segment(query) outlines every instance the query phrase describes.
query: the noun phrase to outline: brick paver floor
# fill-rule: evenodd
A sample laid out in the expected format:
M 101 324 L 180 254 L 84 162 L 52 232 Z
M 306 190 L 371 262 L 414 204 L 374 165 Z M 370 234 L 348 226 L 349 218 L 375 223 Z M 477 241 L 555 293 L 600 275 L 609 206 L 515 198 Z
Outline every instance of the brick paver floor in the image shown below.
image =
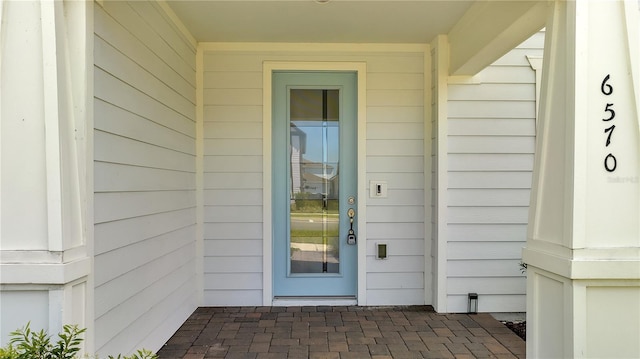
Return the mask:
M 198 308 L 158 353 L 160 359 L 245 358 L 302 358 L 325 359 L 371 358 L 525 358 L 525 342 L 489 314 L 437 314 L 429 306 L 391 307 L 314 307 L 208 307 Z

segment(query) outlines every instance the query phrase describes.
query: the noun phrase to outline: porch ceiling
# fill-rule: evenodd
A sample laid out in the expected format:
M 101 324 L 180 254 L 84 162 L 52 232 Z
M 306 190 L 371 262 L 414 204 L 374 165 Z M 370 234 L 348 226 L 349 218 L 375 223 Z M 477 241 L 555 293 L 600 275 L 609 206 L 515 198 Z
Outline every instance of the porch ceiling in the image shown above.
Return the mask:
M 546 1 L 538 0 L 328 0 L 235 0 L 166 0 L 168 4 L 197 42 L 275 42 L 308 43 L 430 43 L 439 33 L 448 35 L 450 61 L 449 72 L 453 75 L 474 75 L 539 30 L 544 26 L 548 12 Z
M 332 0 L 327 3 L 311 0 L 211 0 L 207 1 L 179 0 L 168 0 L 169 5 L 198 42 L 289 42 L 312 43 L 428 43 L 438 34 L 447 34 L 475 1 L 461 0 Z

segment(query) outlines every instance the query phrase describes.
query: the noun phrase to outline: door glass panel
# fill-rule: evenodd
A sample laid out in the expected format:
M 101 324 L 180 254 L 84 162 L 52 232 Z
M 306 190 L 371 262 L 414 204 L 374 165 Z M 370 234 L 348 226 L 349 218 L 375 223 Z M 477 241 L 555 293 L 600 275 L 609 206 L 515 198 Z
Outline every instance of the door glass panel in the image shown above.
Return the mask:
M 322 273 L 340 273 L 339 232 L 339 180 L 339 93 L 338 89 L 290 89 L 289 98 L 290 154 L 289 158 L 290 178 L 290 270 L 291 274 Z

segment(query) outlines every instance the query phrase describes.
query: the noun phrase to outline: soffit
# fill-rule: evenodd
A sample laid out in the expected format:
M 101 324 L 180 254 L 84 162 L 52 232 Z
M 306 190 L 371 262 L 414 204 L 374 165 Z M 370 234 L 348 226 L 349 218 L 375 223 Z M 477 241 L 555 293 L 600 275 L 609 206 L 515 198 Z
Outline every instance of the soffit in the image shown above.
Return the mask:
M 308 43 L 429 43 L 437 34 L 447 34 L 474 1 L 402 0 L 333 0 L 326 3 L 319 3 L 313 0 L 215 0 L 203 1 L 181 0 L 170 0 L 166 2 L 198 42 L 285 42 Z

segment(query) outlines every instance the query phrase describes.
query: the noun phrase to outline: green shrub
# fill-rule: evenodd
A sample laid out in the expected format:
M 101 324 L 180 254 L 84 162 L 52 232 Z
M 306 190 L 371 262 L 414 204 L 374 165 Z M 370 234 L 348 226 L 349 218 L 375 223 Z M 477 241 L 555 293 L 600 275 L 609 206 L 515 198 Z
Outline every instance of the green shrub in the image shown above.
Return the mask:
M 76 325 L 64 325 L 62 332 L 58 334 L 58 339 L 55 343 L 51 341 L 51 337 L 43 330 L 37 331 L 32 331 L 29 322 L 25 327 L 10 333 L 10 340 L 7 346 L 0 349 L 0 359 L 79 359 L 78 354 L 81 348 L 82 339 L 81 336 L 87 329 L 81 329 Z M 130 356 L 123 356 L 119 354 L 115 357 L 110 355 L 107 359 L 157 359 L 157 355 L 147 350 L 142 349 Z M 84 358 L 90 358 L 85 355 Z
M 107 359 L 157 359 L 157 355 L 150 351 L 145 349 L 141 349 L 143 350 L 139 350 L 134 354 L 130 356 L 124 356 L 118 355 L 115 357 L 110 355 Z
M 8 346 L 4 348 L 0 348 L 0 359 L 14 359 L 18 358 L 18 354 L 16 350 L 10 345 L 8 345 Z

